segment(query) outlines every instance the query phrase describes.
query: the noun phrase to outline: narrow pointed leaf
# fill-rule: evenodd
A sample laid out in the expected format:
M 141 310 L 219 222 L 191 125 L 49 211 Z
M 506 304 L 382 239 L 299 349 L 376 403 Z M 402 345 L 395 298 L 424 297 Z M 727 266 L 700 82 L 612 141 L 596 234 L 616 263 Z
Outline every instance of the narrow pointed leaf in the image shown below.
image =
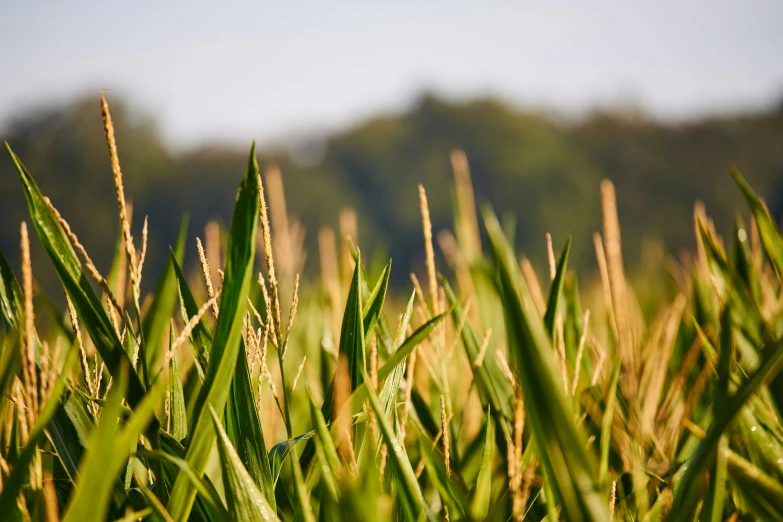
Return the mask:
M 340 340 L 338 353 L 347 359 L 352 392 L 362 383 L 362 370 L 366 368 L 364 348 L 364 337 L 362 311 L 360 290 L 361 286 L 361 268 L 360 261 L 357 261 L 350 287 L 342 322 Z
M 574 416 L 564 397 L 562 383 L 554 368 L 553 351 L 545 328 L 519 270 L 514 254 L 504 236 L 494 214 L 487 210 L 484 219 L 493 253 L 496 259 L 506 323 L 509 352 L 512 371 L 517 375 L 524 393 L 526 412 L 539 449 L 539 456 L 563 516 L 571 521 L 603 521 L 609 519 L 605 493 L 598 483 L 596 460 L 587 448 L 586 438 L 574 421 Z
M 315 431 L 311 431 L 279 443 L 272 447 L 269 453 L 269 458 L 272 474 L 273 483 L 276 484 L 282 469 L 282 467 L 294 446 L 300 441 L 309 439 L 315 435 Z
M 431 516 L 424 500 L 422 493 L 410 462 L 405 454 L 404 448 L 399 441 L 387 419 L 385 413 L 375 392 L 370 387 L 366 387 L 370 404 L 377 418 L 380 430 L 388 448 L 388 460 L 398 478 L 399 493 L 404 496 L 406 502 L 416 514 Z
M 205 379 L 195 402 L 189 428 L 190 437 L 187 449 L 186 460 L 197 473 L 204 473 L 215 439 L 215 431 L 212 427 L 207 405 L 222 413 L 227 400 L 240 349 L 241 334 L 250 284 L 253 274 L 256 232 L 259 214 L 259 203 L 258 166 L 256 161 L 254 144 L 251 150 L 247 171 L 238 191 L 229 238 L 223 287 L 220 302 L 220 310 Z M 197 491 L 187 479 L 183 478 L 175 482 L 167 508 L 175 520 L 186 521 Z
M 369 337 L 381 314 L 389 281 L 392 261 L 390 260 L 385 267 L 377 283 L 367 301 L 363 314 L 363 330 L 365 337 Z
M 551 286 L 546 309 L 544 320 L 550 339 L 554 338 L 556 318 L 562 295 L 566 272 L 568 258 L 571 246 L 571 237 L 569 236 L 563 251 L 557 263 L 556 274 Z
M 45 434 L 46 427 L 59 406 L 61 398 L 66 388 L 65 376 L 70 372 L 77 360 L 75 350 L 71 350 L 66 356 L 66 360 L 63 366 L 63 373 L 57 378 L 51 395 L 41 411 L 35 424 L 30 431 L 27 444 L 15 460 L 10 475 L 3 482 L 3 489 L 0 495 L 0 513 L 8 513 L 16 502 L 17 496 L 28 476 L 29 466 L 32 461 Z
M 783 366 L 783 340 L 763 349 L 764 359 L 754 373 L 741 386 L 731 398 L 727 400 L 694 454 L 689 461 L 687 467 L 677 483 L 670 517 L 677 517 L 687 510 L 688 504 L 687 500 L 692 497 L 693 488 L 697 485 L 697 478 L 706 468 L 714 455 L 719 442 L 729 424 L 748 400 L 766 383 L 776 376 Z
M 231 386 L 231 391 L 227 402 L 225 416 L 227 433 L 242 463 L 273 510 L 277 509 L 274 494 L 274 482 L 270 469 L 269 457 L 265 445 L 263 432 L 256 406 L 255 397 L 251 382 L 245 349 L 244 342 L 240 342 L 240 353 L 237 359 L 235 371 Z
M 170 251 L 170 258 L 171 265 L 177 278 L 183 323 L 187 324 L 191 319 L 197 315 L 200 307 L 196 302 L 185 276 L 173 251 Z M 202 376 L 205 375 L 209 357 L 209 353 L 213 340 L 212 335 L 204 323 L 203 318 L 197 322 L 190 335 L 190 341 L 193 348 L 197 366 Z
M 487 421 L 484 432 L 484 441 L 482 453 L 481 463 L 469 509 L 471 517 L 475 520 L 485 520 L 488 514 L 491 500 L 492 461 L 493 457 L 495 440 L 493 419 L 488 408 L 487 415 Z
M 176 439 L 180 441 L 187 437 L 187 420 L 183 389 L 180 374 L 177 353 L 172 353 L 169 363 L 169 379 L 168 390 L 170 399 L 171 435 Z
M 70 297 L 79 316 L 112 376 L 117 379 L 121 365 L 126 364 L 131 368 L 130 361 L 122 347 L 118 336 L 93 289 L 89 280 L 67 237 L 46 203 L 35 181 L 16 155 L 7 146 L 20 178 L 27 202 L 31 219 L 37 234 L 49 257 L 66 292 Z M 144 395 L 144 389 L 136 371 L 131 371 L 129 376 L 127 398 L 131 406 L 135 406 Z
M 217 439 L 217 445 L 219 452 L 229 514 L 232 520 L 239 522 L 255 522 L 261 520 L 278 520 L 277 516 L 241 462 L 224 429 L 217 414 L 211 404 L 208 405 Z
M 121 417 L 122 405 L 121 401 L 125 393 L 127 370 L 122 370 L 120 379 L 115 379 L 108 398 L 105 402 L 98 424 L 91 436 L 82 462 L 79 467 L 79 480 L 76 485 L 76 493 L 71 498 L 63 522 L 71 522 L 87 520 L 105 520 L 108 509 L 113 482 L 107 478 L 116 476 L 127 462 L 131 444 L 135 442 L 154 416 L 154 409 L 164 398 L 167 383 L 161 379 L 156 382 L 136 408 L 125 426 L 118 427 L 118 421 Z
M 501 369 L 496 356 L 492 350 L 486 350 L 482 364 L 476 368 L 482 340 L 468 320 L 464 320 L 465 311 L 447 281 L 442 279 L 443 285 L 452 310 L 453 325 L 463 324 L 461 336 L 462 342 L 472 369 L 483 407 L 491 406 L 491 411 L 496 414 L 501 414 L 507 421 L 501 429 L 513 420 L 513 393 L 510 383 Z

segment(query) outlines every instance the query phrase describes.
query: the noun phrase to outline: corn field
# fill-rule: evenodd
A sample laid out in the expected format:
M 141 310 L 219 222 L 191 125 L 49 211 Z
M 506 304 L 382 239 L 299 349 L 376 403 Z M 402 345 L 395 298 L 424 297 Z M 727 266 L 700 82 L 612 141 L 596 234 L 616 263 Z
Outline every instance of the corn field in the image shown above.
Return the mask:
M 764 204 L 735 169 L 731 173 L 749 208 L 729 236 L 720 237 L 703 207 L 696 204 L 693 224 L 696 250 L 668 260 L 670 285 L 642 301 L 626 274 L 614 186 L 607 180 L 595 189 L 602 202 L 603 228 L 594 235 L 596 262 L 594 282 L 580 286 L 568 263 L 571 238 L 546 238 L 549 255 L 542 275 L 513 249 L 513 234 L 488 207 L 476 207 L 466 155 L 454 151 L 454 230 L 432 231 L 425 187 L 419 187 L 424 271 L 414 276 L 404 296 L 388 290 L 392 264 L 370 267 L 360 252 L 355 214 L 344 210 L 338 233 L 327 227 L 318 232 L 320 277 L 299 281 L 305 262 L 302 227 L 286 210 L 281 172 L 272 166 L 260 173 L 252 146 L 228 230 L 210 222 L 197 245 L 187 245 L 185 221 L 154 292 L 141 292 L 149 224 L 132 223 L 108 102 L 100 96 L 120 223 L 112 266 L 101 273 L 77 238 L 90 232 L 72 229 L 54 206 L 60 195 L 45 196 L 8 143 L 30 216 L 20 227 L 21 279 L 0 253 L 0 519 L 12 521 L 412 520 L 585 521 L 783 520 L 783 376 L 777 375 L 783 364 L 783 238 Z M 65 306 L 37 290 L 30 252 L 31 235 L 39 240 L 61 283 Z M 51 316 L 51 327 L 36 329 L 36 317 Z M 199 252 L 185 263 L 186 246 Z

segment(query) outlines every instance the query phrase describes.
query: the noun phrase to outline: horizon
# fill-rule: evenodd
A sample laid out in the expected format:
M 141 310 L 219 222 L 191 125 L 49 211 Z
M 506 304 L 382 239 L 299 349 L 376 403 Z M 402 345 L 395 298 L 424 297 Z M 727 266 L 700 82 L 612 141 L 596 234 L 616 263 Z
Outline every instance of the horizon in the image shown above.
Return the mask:
M 216 6 L 198 2 L 189 9 L 155 5 L 109 6 L 88 1 L 54 6 L 7 4 L 0 6 L 0 18 L 14 22 L 0 33 L 0 46 L 15 50 L 0 55 L 2 70 L 23 72 L 9 75 L 0 87 L 0 128 L 35 106 L 62 103 L 94 90 L 103 90 L 154 116 L 167 143 L 180 150 L 215 141 L 227 143 L 254 138 L 260 143 L 273 143 L 295 135 L 325 134 L 351 127 L 378 115 L 407 112 L 425 92 L 454 102 L 493 97 L 512 107 L 575 117 L 595 109 L 632 108 L 652 118 L 667 121 L 695 120 L 709 115 L 768 110 L 780 102 L 783 91 L 783 64 L 777 58 L 783 36 L 774 23 L 783 16 L 783 4 L 766 1 L 753 2 L 754 6 L 718 6 L 702 1 L 683 6 L 671 1 L 642 9 L 607 0 L 589 5 L 551 6 L 452 3 L 421 6 L 333 6 L 328 9 L 309 1 L 296 6 Z
M 714 119 L 770 114 L 783 107 L 783 90 L 766 103 L 755 106 L 733 106 L 676 116 L 656 113 L 637 103 L 617 101 L 613 104 L 596 104 L 577 111 L 566 111 L 551 107 L 521 103 L 493 94 L 477 94 L 473 96 L 453 97 L 445 93 L 428 90 L 422 90 L 396 107 L 380 108 L 374 112 L 358 114 L 355 119 L 331 124 L 313 124 L 283 130 L 273 135 L 260 137 L 235 135 L 223 139 L 208 134 L 198 139 L 183 141 L 167 134 L 160 118 L 151 110 L 132 97 L 109 89 L 101 90 L 85 89 L 66 99 L 50 100 L 45 103 L 21 108 L 4 119 L 0 119 L 0 133 L 7 132 L 14 124 L 36 113 L 56 112 L 94 96 L 98 115 L 97 102 L 103 92 L 109 101 L 122 102 L 130 109 L 149 119 L 159 133 L 163 144 L 173 153 L 185 153 L 203 148 L 212 148 L 230 150 L 244 150 L 246 142 L 254 142 L 260 151 L 273 152 L 277 151 L 294 156 L 301 145 L 310 146 L 328 138 L 352 132 L 376 120 L 386 118 L 393 119 L 414 113 L 425 100 L 430 99 L 456 107 L 485 102 L 498 103 L 512 113 L 540 116 L 558 124 L 577 125 L 593 117 L 606 115 L 617 118 L 630 117 L 639 117 L 652 124 L 674 127 L 681 125 L 696 124 Z

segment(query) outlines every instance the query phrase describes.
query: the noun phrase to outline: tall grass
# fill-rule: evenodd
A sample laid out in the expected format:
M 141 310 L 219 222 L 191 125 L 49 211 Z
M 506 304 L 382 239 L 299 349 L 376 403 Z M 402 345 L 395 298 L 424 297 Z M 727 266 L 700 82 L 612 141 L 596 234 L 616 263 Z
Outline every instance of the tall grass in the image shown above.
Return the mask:
M 101 101 L 121 224 L 113 266 L 103 275 L 89 257 L 68 224 L 9 147 L 30 212 L 29 222 L 20 224 L 22 283 L 0 254 L 0 441 L 0 519 L 5 520 L 536 520 L 602 521 L 611 520 L 783 520 L 783 378 L 777 375 L 783 364 L 783 239 L 764 204 L 736 171 L 731 171 L 750 208 L 750 224 L 739 219 L 732 236 L 721 238 L 700 206 L 693 217 L 698 252 L 669 262 L 675 292 L 661 290 L 651 303 L 640 303 L 626 276 L 614 189 L 608 180 L 600 186 L 605 226 L 596 237 L 597 283 L 580 287 L 568 266 L 570 238 L 549 238 L 549 277 L 539 278 L 530 261 L 513 251 L 513 243 L 489 207 L 477 214 L 466 155 L 454 152 L 455 232 L 431 230 L 425 187 L 419 189 L 426 271 L 423 285 L 415 274 L 405 302 L 387 295 L 392 264 L 368 268 L 357 244 L 355 214 L 342 214 L 339 245 L 331 228 L 319 232 L 321 280 L 298 283 L 304 257 L 301 226 L 286 211 L 281 172 L 271 166 L 261 178 L 253 149 L 239 187 L 229 231 L 211 223 L 197 244 L 199 271 L 184 272 L 185 223 L 155 292 L 141 294 L 148 222 L 135 239 L 108 103 Z M 56 271 L 66 297 L 66 308 L 57 311 L 45 295 L 34 300 L 34 273 L 29 254 L 31 234 L 37 236 Z M 36 331 L 35 313 L 53 315 L 53 329 Z M 436 264 L 436 245 L 449 265 L 446 278 Z

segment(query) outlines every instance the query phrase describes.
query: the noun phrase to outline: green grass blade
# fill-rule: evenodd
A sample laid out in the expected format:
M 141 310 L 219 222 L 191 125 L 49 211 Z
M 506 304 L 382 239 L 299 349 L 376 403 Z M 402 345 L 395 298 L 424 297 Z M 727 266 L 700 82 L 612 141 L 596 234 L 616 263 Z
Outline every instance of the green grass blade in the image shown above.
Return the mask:
M 329 467 L 332 473 L 332 477 L 340 474 L 342 468 L 333 439 L 331 435 L 321 410 L 317 406 L 313 397 L 308 387 L 308 395 L 311 418 L 314 430 L 323 447 L 326 460 L 324 465 Z
M 487 420 L 484 431 L 484 440 L 480 467 L 469 508 L 470 517 L 475 520 L 482 520 L 486 519 L 489 512 L 491 497 L 492 464 L 495 444 L 494 423 L 492 418 L 490 409 L 488 407 L 486 419 Z
M 393 370 L 389 376 L 384 379 L 382 389 L 379 395 L 380 400 L 388 417 L 392 416 L 399 390 L 405 371 L 405 365 L 399 364 Z M 391 354 L 395 353 L 403 343 L 412 314 L 415 297 L 415 290 L 409 299 L 405 310 L 400 320 L 391 349 Z
M 742 496 L 753 498 L 754 503 L 767 512 L 769 519 L 774 520 L 780 520 L 783 515 L 783 485 L 777 480 L 770 476 L 747 460 L 733 452 L 728 451 L 726 455 L 726 465 L 728 473 L 733 483 L 738 485 Z M 761 511 L 756 515 L 761 516 Z
M 0 318 L 3 322 L 2 323 L 7 330 L 17 330 L 21 321 L 23 310 L 22 296 L 20 287 L 12 270 L 4 255 L 0 251 Z
M 443 319 L 449 315 L 450 311 L 448 311 L 435 317 L 420 327 L 406 339 L 404 343 L 396 350 L 385 364 L 378 369 L 378 376 L 379 382 L 384 380 L 397 368 L 413 350 L 419 344 L 430 335 L 434 329 Z M 368 388 L 365 381 L 351 394 L 346 405 L 336 412 L 331 411 L 331 399 L 327 398 L 324 402 L 322 411 L 328 411 L 333 418 L 335 413 L 341 415 L 347 415 L 352 416 L 361 411 L 365 402 L 368 398 Z
M 389 358 L 384 365 L 379 368 L 378 373 L 378 377 L 379 381 L 385 379 L 413 350 L 417 346 L 427 338 L 438 324 L 451 313 L 447 311 L 434 317 L 411 334 L 393 354 Z
M 203 318 L 197 322 L 190 335 L 190 342 L 193 349 L 197 367 L 203 380 L 209 360 L 209 354 L 213 341 L 212 335 L 204 323 Z M 181 312 L 184 324 L 188 323 L 190 319 L 196 316 L 200 307 L 196 302 L 185 276 L 176 258 L 175 253 L 171 250 L 170 255 L 171 266 L 177 279 L 179 291 Z
M 492 350 L 486 350 L 482 364 L 476 369 L 475 363 L 479 355 L 481 344 L 481 339 L 469 321 L 465 321 L 464 314 L 464 308 L 445 279 L 441 279 L 452 310 L 452 319 L 455 326 L 464 324 L 461 335 L 462 343 L 471 366 L 483 409 L 491 405 L 491 410 L 495 415 L 500 414 L 507 422 L 500 428 L 504 430 L 513 419 L 513 392 L 510 383 L 500 367 L 495 354 Z
M 562 509 L 561 516 L 573 521 L 604 521 L 608 519 L 608 506 L 597 476 L 597 466 L 592 455 L 586 449 L 586 439 L 574 421 L 573 414 L 563 394 L 562 385 L 554 369 L 553 351 L 545 328 L 521 275 L 514 255 L 494 215 L 489 210 L 485 214 L 485 223 L 493 252 L 497 261 L 506 323 L 508 344 L 512 370 L 518 377 L 524 393 L 526 410 L 539 450 L 539 456 L 552 488 Z
M 563 251 L 557 263 L 556 274 L 551 286 L 547 302 L 547 306 L 544 318 L 544 323 L 548 332 L 550 339 L 554 339 L 556 317 L 560 305 L 565 279 L 568 258 L 571 246 L 571 237 L 569 236 Z
M 69 374 L 76 362 L 76 350 L 70 350 L 66 356 L 66 360 L 63 366 L 63 371 L 57 379 L 50 397 L 39 414 L 36 422 L 29 434 L 27 444 L 15 461 L 10 474 L 3 482 L 3 489 L 0 495 L 0 513 L 9 513 L 16 502 L 18 493 L 23 487 L 28 475 L 29 466 L 38 450 L 37 447 L 42 440 L 50 420 L 60 405 L 60 400 L 66 388 L 65 376 Z
M 236 368 L 231 386 L 231 391 L 226 405 L 225 418 L 226 431 L 243 465 L 253 479 L 256 485 L 264 495 L 272 510 L 276 510 L 276 503 L 274 493 L 274 482 L 270 469 L 269 457 L 265 445 L 263 432 L 256 406 L 253 388 L 251 383 L 244 342 L 240 342 L 240 353 L 237 359 Z
M 367 392 L 371 406 L 377 417 L 379 428 L 388 448 L 388 460 L 398 479 L 397 483 L 400 494 L 404 496 L 406 503 L 418 514 L 428 514 L 431 518 L 413 469 L 403 447 L 397 438 L 385 415 L 379 400 L 373 389 L 367 388 Z
M 67 237 L 45 202 L 37 184 L 18 158 L 7 145 L 19 175 L 28 205 L 30 216 L 36 232 L 48 255 L 66 292 L 72 300 L 75 309 L 112 376 L 117 379 L 119 375 L 120 367 L 124 364 L 131 368 L 130 360 L 121 345 L 119 338 L 93 289 L 89 280 Z M 130 371 L 127 392 L 127 399 L 130 405 L 135 407 L 145 394 L 141 381 L 135 371 Z
M 76 492 L 69 504 L 63 522 L 71 522 L 87 520 L 105 520 L 108 510 L 113 482 L 107 478 L 116 476 L 127 461 L 131 446 L 154 417 L 156 407 L 164 398 L 167 382 L 161 378 L 153 385 L 144 398 L 134 410 L 125 427 L 118 430 L 118 421 L 121 417 L 122 407 L 122 399 L 125 394 L 128 370 L 122 369 L 119 379 L 115 379 L 102 411 L 100 420 L 90 438 L 85 455 L 79 467 L 79 480 L 76 486 Z
M 71 483 L 76 483 L 78 464 L 81 458 L 83 451 L 83 447 L 80 443 L 78 434 L 65 408 L 61 405 L 54 414 L 47 428 L 46 434 L 56 453 L 57 457 L 60 461 L 63 469 Z M 63 399 L 63 402 L 67 402 L 70 397 Z M 90 422 L 88 417 L 86 422 Z
M 144 353 L 147 358 L 147 367 L 152 375 L 158 374 L 156 370 L 160 364 L 160 354 L 166 327 L 169 322 L 177 297 L 177 280 L 171 259 L 166 265 L 163 273 L 158 283 L 150 309 L 143 319 L 142 326 L 144 333 L 144 340 L 146 344 Z M 188 220 L 186 216 L 182 221 L 176 243 L 173 252 L 173 256 L 180 265 L 183 259 L 188 227 Z
M 727 458 L 726 453 L 728 449 L 728 440 L 724 435 L 719 441 L 715 451 L 715 459 L 710 474 L 710 478 L 709 491 L 705 503 L 705 520 L 708 522 L 719 522 L 723 520 L 723 514 L 724 502 L 726 494 L 727 468 Z
M 20 351 L 17 347 L 18 327 L 22 320 L 22 313 L 23 307 L 20 287 L 13 273 L 4 256 L 0 253 L 0 394 L 6 396 L 13 378 L 17 373 L 21 364 Z M 9 402 L 4 400 L 0 402 L 0 418 L 4 418 L 5 410 Z
M 421 455 L 424 461 L 428 476 L 443 501 L 449 508 L 450 516 L 459 519 L 464 518 L 467 511 L 464 504 L 468 499 L 468 491 L 457 469 L 452 469 L 452 474 L 450 478 L 445 466 L 444 456 L 440 444 L 433 448 L 433 440 L 419 421 L 417 417 L 412 415 L 411 419 L 416 428 Z
M 367 300 L 363 313 L 363 330 L 366 342 L 381 314 L 389 282 L 392 261 L 390 260 L 385 266 L 383 271 L 376 285 Z
M 170 399 L 170 414 L 171 420 L 170 433 L 176 440 L 181 441 L 187 437 L 187 419 L 183 388 L 180 373 L 177 354 L 172 352 L 169 364 L 169 378 L 168 391 Z M 171 336 L 173 344 L 173 323 Z
M 240 347 L 243 319 L 253 272 L 256 232 L 259 215 L 259 203 L 258 166 L 256 161 L 254 144 L 251 150 L 247 171 L 238 191 L 229 238 L 223 287 L 220 302 L 220 310 L 205 379 L 194 405 L 189 431 L 190 438 L 185 459 L 197 473 L 203 473 L 215 440 L 215 432 L 212 428 L 207 406 L 222 412 L 227 401 Z M 177 478 L 167 508 L 175 520 L 183 521 L 187 519 L 197 491 L 186 478 Z
M 296 499 L 298 504 L 295 513 L 296 520 L 302 519 L 306 522 L 316 522 L 310 502 L 310 495 L 307 491 L 299 459 L 298 451 L 295 444 L 291 448 L 291 456 L 290 461 L 292 472 L 294 479 L 294 486 Z
M 688 499 L 692 498 L 693 489 L 697 484 L 697 479 L 709 464 L 719 442 L 729 424 L 748 400 L 766 383 L 777 375 L 783 365 L 783 341 L 777 341 L 774 345 L 766 347 L 762 352 L 765 356 L 760 365 L 747 381 L 742 384 L 734 395 L 719 409 L 719 413 L 709 430 L 690 460 L 684 472 L 677 482 L 671 514 L 672 517 L 680 516 L 686 511 L 689 504 Z
M 242 464 L 238 454 L 232 445 L 213 407 L 209 404 L 209 410 L 217 437 L 217 442 L 229 514 L 232 520 L 239 522 L 250 522 L 278 520 L 274 510 L 270 506 L 250 475 Z
M 301 441 L 310 439 L 315 435 L 315 431 L 311 431 L 281 442 L 272 447 L 269 453 L 269 460 L 272 473 L 272 479 L 274 484 L 276 484 L 282 470 L 282 466 L 296 444 Z
M 137 456 L 147 459 L 160 460 L 165 463 L 169 463 L 176 467 L 183 476 L 190 480 L 198 492 L 199 496 L 209 507 L 212 512 L 216 514 L 219 520 L 228 520 L 230 516 L 213 486 L 206 481 L 204 477 L 200 476 L 189 466 L 185 460 L 181 458 L 164 451 L 139 451 Z
M 602 486 L 608 486 L 608 472 L 612 433 L 612 428 L 617 400 L 617 391 L 620 373 L 620 364 L 618 360 L 614 366 L 611 379 L 602 422 L 601 431 L 600 447 L 599 482 Z
M 362 370 L 366 368 L 364 348 L 364 337 L 361 298 L 361 264 L 357 254 L 357 260 L 344 312 L 338 353 L 347 359 L 352 392 L 362 383 Z
M 783 275 L 783 241 L 776 225 L 769 213 L 766 207 L 758 196 L 747 183 L 736 168 L 731 168 L 730 171 L 734 179 L 739 186 L 749 205 L 759 231 L 759 236 L 766 252 L 770 260 L 779 274 Z

